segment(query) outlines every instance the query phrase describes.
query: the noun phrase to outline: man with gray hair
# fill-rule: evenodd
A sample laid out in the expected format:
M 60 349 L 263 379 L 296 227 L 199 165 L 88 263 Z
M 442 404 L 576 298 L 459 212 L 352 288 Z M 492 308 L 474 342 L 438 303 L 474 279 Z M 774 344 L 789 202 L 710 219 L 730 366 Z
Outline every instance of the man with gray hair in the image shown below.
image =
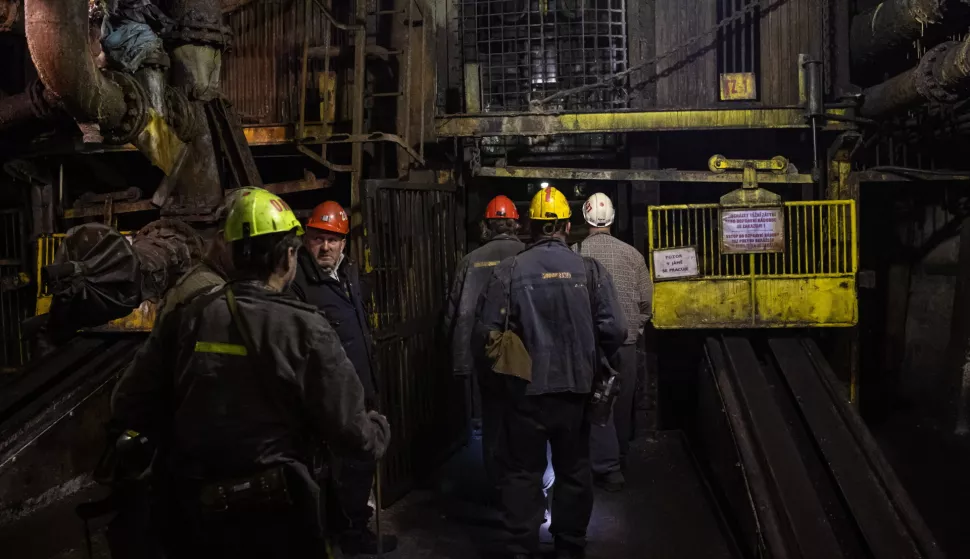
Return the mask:
M 588 238 L 573 246 L 573 250 L 584 256 L 594 258 L 602 264 L 612 277 L 628 326 L 626 343 L 615 354 L 613 366 L 620 374 L 620 392 L 614 404 L 613 413 L 605 426 L 592 425 L 590 444 L 590 460 L 596 484 L 609 491 L 619 491 L 626 482 L 622 472 L 633 433 L 634 400 L 637 376 L 637 358 L 636 343 L 651 315 L 653 284 L 643 255 L 635 248 L 612 236 L 609 231 L 616 214 L 610 197 L 597 192 L 587 200 L 583 207 L 584 218 L 590 226 Z

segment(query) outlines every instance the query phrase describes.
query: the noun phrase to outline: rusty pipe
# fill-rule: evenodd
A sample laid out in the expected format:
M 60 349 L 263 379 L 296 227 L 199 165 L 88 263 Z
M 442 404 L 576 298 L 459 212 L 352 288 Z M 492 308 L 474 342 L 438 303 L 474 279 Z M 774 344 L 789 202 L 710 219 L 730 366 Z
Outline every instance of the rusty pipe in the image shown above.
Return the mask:
M 29 51 L 41 81 L 62 103 L 67 112 L 78 120 L 98 122 L 102 128 L 111 129 L 120 128 L 128 110 L 123 87 L 100 71 L 89 53 L 88 28 L 88 3 L 84 0 L 25 0 L 25 27 Z
M 0 130 L 15 126 L 32 120 L 51 120 L 59 106 L 57 99 L 45 88 L 42 82 L 36 81 L 29 85 L 26 91 L 0 100 Z
M 964 42 L 945 42 L 929 50 L 916 67 L 864 91 L 864 101 L 860 111 L 863 116 L 878 116 L 915 107 L 926 101 L 933 101 L 941 103 L 952 103 L 965 97 L 970 90 L 970 36 Z
M 907 46 L 922 35 L 927 27 L 940 23 L 947 6 L 947 0 L 885 0 L 873 8 L 854 17 L 851 24 L 850 39 L 852 65 L 854 70 L 861 70 L 867 65 L 890 53 Z

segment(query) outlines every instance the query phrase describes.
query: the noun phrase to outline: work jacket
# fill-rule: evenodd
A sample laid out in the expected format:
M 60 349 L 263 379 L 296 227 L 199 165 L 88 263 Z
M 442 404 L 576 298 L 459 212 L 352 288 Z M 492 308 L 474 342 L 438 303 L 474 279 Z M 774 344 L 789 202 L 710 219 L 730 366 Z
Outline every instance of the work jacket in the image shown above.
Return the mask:
M 161 322 L 168 313 L 199 295 L 213 290 L 224 285 L 226 281 L 225 277 L 217 271 L 215 267 L 204 261 L 193 267 L 182 276 L 165 294 L 159 306 L 156 321 Z
M 610 277 L 601 264 L 592 259 L 585 259 L 573 251 L 559 238 L 543 238 L 516 256 L 503 261 L 497 266 L 480 298 L 476 314 L 477 320 L 473 343 L 483 364 L 487 364 L 483 352 L 491 332 L 504 332 L 508 312 L 508 328 L 520 337 L 532 361 L 531 382 L 524 393 L 531 395 L 568 392 L 585 394 L 590 393 L 597 368 L 597 341 L 605 356 L 610 357 L 625 342 L 627 331 L 626 322 Z
M 380 389 L 373 357 L 373 341 L 365 310 L 358 268 L 345 258 L 337 265 L 337 279 L 324 272 L 309 252 L 301 247 L 299 252 L 296 276 L 290 287 L 295 297 L 319 310 L 337 333 L 347 355 L 354 367 L 363 386 L 367 402 L 372 405 Z
M 470 375 L 475 371 L 475 365 L 471 343 L 475 322 L 475 313 L 478 300 L 494 269 L 501 261 L 522 251 L 525 245 L 513 235 L 502 234 L 496 236 L 484 245 L 467 254 L 458 265 L 453 285 L 448 298 L 444 321 L 444 327 L 451 345 L 452 369 L 455 375 Z
M 176 479 L 207 481 L 231 478 L 278 465 L 287 466 L 312 485 L 308 472 L 312 452 L 324 441 L 351 454 L 380 456 L 386 445 L 386 432 L 364 409 L 363 389 L 332 328 L 316 309 L 255 282 L 231 282 L 240 314 L 248 327 L 256 355 L 248 349 L 229 311 L 225 288 L 202 296 L 168 314 L 158 325 L 117 384 L 112 397 L 113 422 L 146 434 L 162 443 L 168 473 Z

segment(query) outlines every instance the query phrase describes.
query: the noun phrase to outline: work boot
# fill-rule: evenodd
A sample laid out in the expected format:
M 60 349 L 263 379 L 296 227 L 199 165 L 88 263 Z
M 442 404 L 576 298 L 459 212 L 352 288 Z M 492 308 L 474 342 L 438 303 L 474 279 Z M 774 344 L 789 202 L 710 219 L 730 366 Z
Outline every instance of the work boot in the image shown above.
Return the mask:
M 617 471 L 594 476 L 594 484 L 603 489 L 609 492 L 617 492 L 623 489 L 625 483 L 625 479 L 622 473 Z
M 368 529 L 360 531 L 347 531 L 340 535 L 340 546 L 344 556 L 371 555 L 377 554 L 378 550 L 378 542 L 376 534 Z M 382 551 L 386 553 L 393 551 L 398 547 L 398 538 L 394 535 L 382 535 Z

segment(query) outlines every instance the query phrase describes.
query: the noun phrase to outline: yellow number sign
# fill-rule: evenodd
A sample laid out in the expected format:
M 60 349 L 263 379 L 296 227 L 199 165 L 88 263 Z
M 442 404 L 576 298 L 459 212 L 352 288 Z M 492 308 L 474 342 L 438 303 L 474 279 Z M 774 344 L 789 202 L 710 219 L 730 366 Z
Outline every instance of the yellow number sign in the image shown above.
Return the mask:
M 745 100 L 754 100 L 757 98 L 755 73 L 726 73 L 720 75 L 720 97 L 722 101 Z

